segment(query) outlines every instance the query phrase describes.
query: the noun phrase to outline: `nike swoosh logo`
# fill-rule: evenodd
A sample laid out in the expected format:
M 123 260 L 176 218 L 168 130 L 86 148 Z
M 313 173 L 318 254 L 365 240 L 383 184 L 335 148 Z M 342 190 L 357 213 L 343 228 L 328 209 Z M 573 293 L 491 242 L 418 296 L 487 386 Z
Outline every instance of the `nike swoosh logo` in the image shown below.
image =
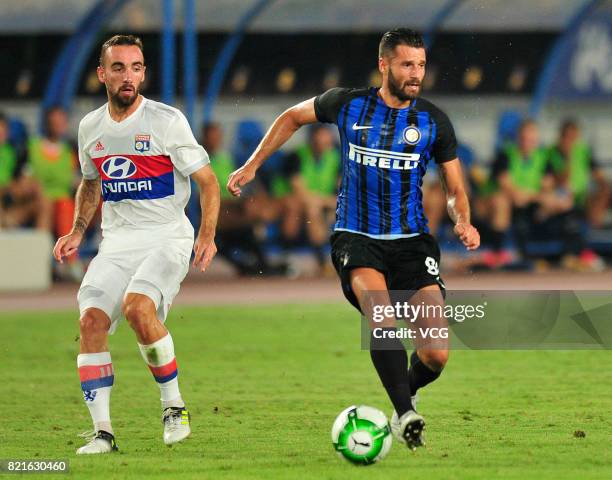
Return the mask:
M 352 125 L 352 129 L 354 130 L 358 130 L 369 129 L 373 128 L 373 126 L 358 126 L 356 122 Z

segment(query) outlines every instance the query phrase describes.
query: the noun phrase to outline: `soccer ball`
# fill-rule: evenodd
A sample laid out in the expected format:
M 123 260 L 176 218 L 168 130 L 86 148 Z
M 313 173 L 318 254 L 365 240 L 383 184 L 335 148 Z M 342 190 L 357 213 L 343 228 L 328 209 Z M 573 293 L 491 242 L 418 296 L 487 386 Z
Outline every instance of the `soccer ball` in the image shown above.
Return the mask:
M 370 465 L 383 459 L 388 453 L 391 447 L 392 439 L 390 426 L 387 418 L 384 413 L 377 409 L 367 406 L 350 406 L 341 412 L 334 422 L 332 429 L 332 443 L 339 456 L 356 465 Z

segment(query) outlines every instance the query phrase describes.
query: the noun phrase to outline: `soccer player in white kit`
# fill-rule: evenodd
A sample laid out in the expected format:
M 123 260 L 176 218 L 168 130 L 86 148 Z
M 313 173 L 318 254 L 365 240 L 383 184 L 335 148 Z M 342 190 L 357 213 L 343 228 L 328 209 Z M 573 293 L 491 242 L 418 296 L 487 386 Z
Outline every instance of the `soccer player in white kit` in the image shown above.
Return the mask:
M 87 444 L 77 450 L 77 454 L 95 454 L 112 452 L 117 449 L 110 417 L 110 393 L 114 380 L 113 367 L 107 341 L 108 334 L 114 332 L 123 315 L 135 333 L 141 353 L 160 388 L 164 429 L 163 440 L 168 446 L 184 439 L 190 434 L 190 417 L 179 390 L 177 366 L 172 338 L 164 323 L 169 308 L 188 270 L 192 247 L 195 255 L 193 265 L 204 271 L 216 253 L 214 238 L 219 208 L 219 187 L 205 151 L 196 141 L 184 115 L 175 108 L 145 98 L 138 92 L 146 74 L 142 42 L 135 36 L 117 35 L 105 42 L 101 49 L 98 78 L 106 87 L 109 102 L 85 116 L 78 127 L 79 159 L 83 177 L 77 192 L 75 219 L 71 233 L 59 239 L 54 247 L 54 256 L 59 262 L 76 251 L 102 197 L 102 225 L 103 237 L 98 254 L 91 263 L 78 292 L 80 316 L 80 351 L 77 362 L 84 398 L 94 424 L 94 431 Z M 190 193 L 190 176 L 199 187 L 202 210 L 201 226 L 194 244 L 194 231 L 184 212 Z

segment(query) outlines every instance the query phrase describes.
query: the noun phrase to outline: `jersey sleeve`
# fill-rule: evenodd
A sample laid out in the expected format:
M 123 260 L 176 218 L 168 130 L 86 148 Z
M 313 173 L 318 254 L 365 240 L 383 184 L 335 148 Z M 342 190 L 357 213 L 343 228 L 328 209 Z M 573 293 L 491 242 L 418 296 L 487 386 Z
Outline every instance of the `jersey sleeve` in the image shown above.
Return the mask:
M 457 158 L 457 142 L 454 129 L 448 117 L 440 111 L 436 117 L 436 136 L 433 148 L 433 154 L 436 163 L 440 164 Z
M 78 131 L 78 158 L 83 178 L 86 180 L 93 180 L 99 178 L 99 173 L 92 159 L 87 150 L 84 129 L 82 123 L 80 123 Z
M 188 122 L 183 113 L 177 112 L 176 116 L 169 125 L 166 134 L 165 150 L 170 157 L 173 164 L 180 173 L 184 176 L 189 176 L 201 168 L 210 163 L 209 156 L 202 146 L 198 144 L 194 137 Z
M 350 89 L 335 87 L 315 97 L 314 103 L 315 113 L 318 121 L 325 123 L 337 123 L 338 114 L 341 108 L 347 99 Z

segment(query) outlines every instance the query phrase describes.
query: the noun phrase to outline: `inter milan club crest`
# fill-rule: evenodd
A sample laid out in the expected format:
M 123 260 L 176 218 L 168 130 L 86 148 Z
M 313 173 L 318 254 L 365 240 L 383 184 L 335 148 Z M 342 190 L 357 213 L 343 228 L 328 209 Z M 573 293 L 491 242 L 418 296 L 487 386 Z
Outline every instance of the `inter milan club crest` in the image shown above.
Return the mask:
M 150 135 L 136 135 L 135 138 L 135 150 L 139 152 L 143 152 L 151 150 L 150 149 Z
M 421 137 L 421 133 L 417 127 L 412 125 L 405 128 L 402 135 L 404 140 L 407 144 L 414 145 L 420 141 Z

